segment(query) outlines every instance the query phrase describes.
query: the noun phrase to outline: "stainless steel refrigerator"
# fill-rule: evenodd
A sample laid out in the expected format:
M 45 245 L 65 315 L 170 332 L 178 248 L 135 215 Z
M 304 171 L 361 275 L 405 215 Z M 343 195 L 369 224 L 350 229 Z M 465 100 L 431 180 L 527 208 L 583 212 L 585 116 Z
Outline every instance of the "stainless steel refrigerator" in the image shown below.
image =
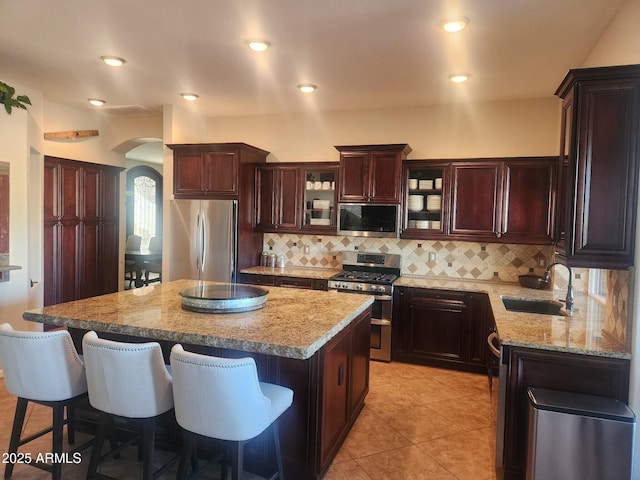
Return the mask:
M 169 262 L 170 268 L 170 280 L 186 279 L 205 280 L 234 283 L 236 279 L 237 251 L 237 200 L 172 200 L 170 216 L 171 220 L 171 242 Z

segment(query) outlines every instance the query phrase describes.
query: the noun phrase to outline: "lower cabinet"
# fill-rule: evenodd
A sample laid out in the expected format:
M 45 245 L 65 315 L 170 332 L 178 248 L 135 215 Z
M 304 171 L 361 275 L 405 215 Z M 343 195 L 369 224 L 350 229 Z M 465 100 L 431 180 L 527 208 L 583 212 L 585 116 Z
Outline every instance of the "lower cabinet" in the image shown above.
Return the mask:
M 497 460 L 496 466 L 500 478 L 507 480 L 519 480 L 525 478 L 527 449 L 528 415 L 528 398 L 527 391 L 529 387 L 542 388 L 609 397 L 628 403 L 630 364 L 629 360 L 509 346 L 505 344 L 502 348 L 499 403 L 498 407 Z
M 271 286 L 318 290 L 328 290 L 328 281 L 324 279 L 295 277 L 275 275 L 251 274 L 242 273 L 238 275 L 238 280 L 240 283 Z
M 392 328 L 392 360 L 454 368 L 470 371 L 486 371 L 486 339 L 489 334 L 487 315 L 488 298 L 485 294 L 432 289 L 398 287 L 395 292 Z

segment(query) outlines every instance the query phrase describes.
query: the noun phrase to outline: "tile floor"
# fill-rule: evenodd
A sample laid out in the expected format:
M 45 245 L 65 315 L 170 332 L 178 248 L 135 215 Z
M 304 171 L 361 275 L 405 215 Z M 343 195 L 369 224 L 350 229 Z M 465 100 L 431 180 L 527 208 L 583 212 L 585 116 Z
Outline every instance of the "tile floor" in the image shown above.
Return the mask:
M 494 467 L 496 386 L 494 382 L 494 395 L 490 396 L 486 376 L 398 363 L 371 362 L 370 390 L 365 407 L 338 454 L 324 480 L 496 480 Z M 7 393 L 0 378 L 0 454 L 7 451 L 16 400 Z M 119 460 L 112 460 L 100 470 L 121 480 L 139 478 L 140 470 L 134 452 L 126 452 Z M 50 409 L 35 405 L 29 408 L 26 432 L 35 432 L 50 422 Z M 64 480 L 84 479 L 90 451 L 86 450 L 81 463 L 63 465 Z M 23 480 L 48 480 L 51 476 L 45 472 L 23 465 L 16 465 L 13 478 Z M 45 451 L 50 445 L 50 436 L 46 436 L 30 449 L 20 451 Z M 206 480 L 219 478 L 214 468 L 199 478 Z M 162 480 L 175 479 L 175 467 L 162 476 Z M 79 434 L 76 442 L 81 442 L 90 437 Z M 258 480 L 255 476 L 250 475 L 246 480 Z M 0 465 L 3 474 L 5 465 Z

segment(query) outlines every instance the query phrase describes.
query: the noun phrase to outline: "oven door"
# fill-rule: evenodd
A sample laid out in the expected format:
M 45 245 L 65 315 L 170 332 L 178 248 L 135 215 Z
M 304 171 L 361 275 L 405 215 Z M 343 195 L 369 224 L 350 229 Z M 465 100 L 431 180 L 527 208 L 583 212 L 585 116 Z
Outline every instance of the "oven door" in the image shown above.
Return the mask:
M 374 297 L 374 302 L 372 306 L 371 332 L 370 341 L 370 358 L 374 360 L 391 361 L 391 329 L 392 295 L 380 295 Z

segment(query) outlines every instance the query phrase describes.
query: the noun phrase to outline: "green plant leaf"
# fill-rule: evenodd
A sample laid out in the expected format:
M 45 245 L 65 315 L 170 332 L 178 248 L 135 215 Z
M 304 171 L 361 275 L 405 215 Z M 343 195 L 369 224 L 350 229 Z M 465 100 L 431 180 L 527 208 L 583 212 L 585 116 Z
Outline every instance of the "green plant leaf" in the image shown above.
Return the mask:
M 11 110 L 12 108 L 9 102 L 5 101 L 5 104 L 4 104 L 6 112 L 10 115 L 11 114 Z
M 30 100 L 28 96 L 24 95 L 20 95 L 16 97 L 18 101 L 29 105 L 32 105 Z

